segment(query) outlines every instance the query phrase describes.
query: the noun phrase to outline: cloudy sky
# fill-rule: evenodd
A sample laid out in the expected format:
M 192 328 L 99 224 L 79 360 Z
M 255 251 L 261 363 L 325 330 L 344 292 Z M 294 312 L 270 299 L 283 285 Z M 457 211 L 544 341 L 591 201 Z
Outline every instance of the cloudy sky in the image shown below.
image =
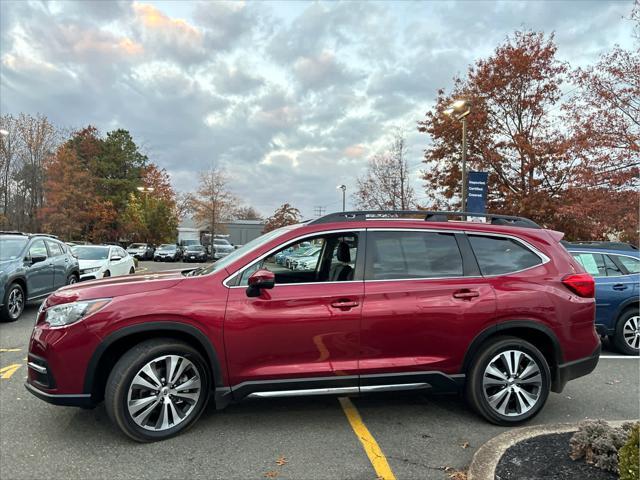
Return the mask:
M 72 128 L 93 124 L 104 132 L 117 128 L 129 129 L 150 159 L 168 170 L 178 191 L 191 191 L 197 187 L 197 172 L 214 164 L 227 170 L 234 193 L 266 215 L 286 200 L 301 209 L 305 217 L 311 217 L 317 205 L 333 211 L 342 206 L 337 184 L 344 183 L 351 189 L 370 156 L 384 147 L 393 126 L 407 130 L 410 156 L 419 198 L 425 195 L 417 176 L 427 136 L 415 133 L 416 123 L 433 103 L 438 87 L 449 87 L 453 76 L 464 73 L 472 61 L 489 55 L 507 34 L 523 28 L 555 32 L 561 58 L 576 66 L 588 64 L 616 43 L 631 46 L 632 24 L 622 18 L 630 13 L 634 1 L 443 2 L 287 2 L 87 1 L 53 2 L 0 0 L 1 63 L 0 108 L 2 113 L 44 113 L 57 126 Z

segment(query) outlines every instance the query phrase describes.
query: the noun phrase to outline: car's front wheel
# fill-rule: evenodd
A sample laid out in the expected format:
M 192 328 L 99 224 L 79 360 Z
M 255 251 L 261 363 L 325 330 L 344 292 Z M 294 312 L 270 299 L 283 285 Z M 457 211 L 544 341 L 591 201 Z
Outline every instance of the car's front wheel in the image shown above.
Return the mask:
M 13 283 L 7 289 L 3 300 L 3 304 L 0 308 L 0 321 L 7 322 L 17 321 L 24 309 L 26 299 L 25 297 L 25 293 L 22 287 L 19 283 Z
M 551 382 L 549 365 L 543 354 L 533 345 L 519 338 L 506 336 L 496 338 L 485 345 L 474 358 L 472 365 L 467 375 L 466 396 L 468 403 L 481 415 L 492 423 L 507 426 L 518 424 L 532 418 L 542 409 L 549 395 Z
M 630 308 L 623 312 L 617 322 L 615 334 L 612 339 L 617 350 L 622 353 L 628 355 L 638 355 L 640 352 L 640 313 L 638 308 Z
M 74 284 L 78 282 L 78 276 L 75 274 L 70 274 L 67 279 L 66 285 L 70 285 Z
M 167 338 L 146 341 L 135 346 L 121 357 L 109 375 L 105 393 L 105 404 L 107 412 L 112 421 L 129 437 L 140 442 L 148 442 L 166 439 L 175 435 L 190 427 L 201 415 L 207 403 L 210 386 L 210 371 L 202 356 L 193 347 L 180 341 Z

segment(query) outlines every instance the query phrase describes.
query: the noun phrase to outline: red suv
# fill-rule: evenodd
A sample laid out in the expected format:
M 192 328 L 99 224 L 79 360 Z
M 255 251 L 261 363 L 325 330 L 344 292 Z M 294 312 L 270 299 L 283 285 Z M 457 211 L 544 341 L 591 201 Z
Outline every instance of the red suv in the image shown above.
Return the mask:
M 526 218 L 486 215 L 484 223 L 453 220 L 467 217 L 458 212 L 346 212 L 269 232 L 209 266 L 191 270 L 97 280 L 60 289 L 43 303 L 29 344 L 27 390 L 53 404 L 91 407 L 104 400 L 109 417 L 130 437 L 141 442 L 163 439 L 185 430 L 197 420 L 211 397 L 218 408 L 243 398 L 432 389 L 464 392 L 470 405 L 487 420 L 500 425 L 512 425 L 530 419 L 542 409 L 550 391 L 561 392 L 567 381 L 591 372 L 598 362 L 601 344 L 594 325 L 594 281 L 561 245 L 562 233 L 543 229 Z M 295 261 L 283 266 L 282 254 L 298 253 Z

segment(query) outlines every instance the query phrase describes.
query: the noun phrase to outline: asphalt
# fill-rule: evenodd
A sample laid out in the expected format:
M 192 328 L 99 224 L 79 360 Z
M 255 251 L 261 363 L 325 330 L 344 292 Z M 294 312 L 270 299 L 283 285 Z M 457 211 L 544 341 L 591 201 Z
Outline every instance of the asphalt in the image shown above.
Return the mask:
M 178 437 L 159 443 L 140 445 L 127 440 L 108 420 L 103 406 L 88 410 L 52 406 L 37 399 L 25 390 L 27 343 L 38 305 L 30 305 L 18 323 L 0 324 L 0 349 L 20 349 L 16 351 L 0 351 L 0 367 L 19 365 L 9 378 L 0 378 L 0 479 L 62 478 L 71 479 L 169 478 L 244 479 L 276 478 L 281 479 L 376 479 L 376 473 L 335 397 L 247 400 L 221 411 L 210 408 L 193 428 Z M 488 424 L 469 410 L 457 395 L 408 394 L 382 394 L 351 398 L 366 426 L 384 453 L 397 479 L 447 479 L 446 467 L 462 470 L 470 464 L 474 452 L 485 442 L 508 429 Z M 596 370 L 590 375 L 569 383 L 562 394 L 552 394 L 543 410 L 529 425 L 573 423 L 589 417 L 616 420 L 640 418 L 640 361 L 636 359 L 602 358 Z M 152 270 L 180 268 L 181 264 L 156 264 L 142 261 L 140 267 Z

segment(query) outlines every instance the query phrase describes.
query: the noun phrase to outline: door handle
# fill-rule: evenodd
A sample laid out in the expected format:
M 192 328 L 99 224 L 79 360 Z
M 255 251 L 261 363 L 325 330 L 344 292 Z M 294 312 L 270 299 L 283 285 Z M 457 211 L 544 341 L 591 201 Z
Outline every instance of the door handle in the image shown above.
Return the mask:
M 615 290 L 624 290 L 628 288 L 629 287 L 625 284 L 616 284 L 611 287 Z
M 453 293 L 453 297 L 459 299 L 467 300 L 471 300 L 471 299 L 479 296 L 479 292 L 471 290 L 465 289 L 462 290 L 460 290 Z
M 331 307 L 341 309 L 348 309 L 356 307 L 359 305 L 359 302 L 350 300 L 339 300 L 331 303 Z

